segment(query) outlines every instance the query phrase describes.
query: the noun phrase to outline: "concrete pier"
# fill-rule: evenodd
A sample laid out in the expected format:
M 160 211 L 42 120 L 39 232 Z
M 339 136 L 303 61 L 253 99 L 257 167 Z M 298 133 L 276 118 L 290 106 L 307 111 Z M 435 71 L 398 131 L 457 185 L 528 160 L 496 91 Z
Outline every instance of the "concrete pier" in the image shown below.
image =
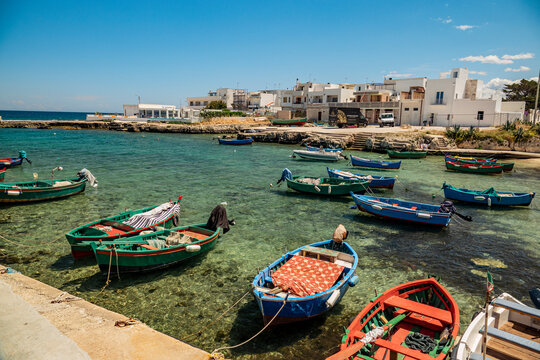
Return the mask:
M 27 359 L 39 360 L 44 359 L 74 360 L 99 359 L 157 359 L 202 360 L 210 359 L 208 353 L 169 336 L 154 330 L 142 323 L 120 327 L 114 325 L 118 321 L 126 321 L 126 317 L 78 298 L 72 301 L 52 302 L 53 300 L 74 299 L 71 295 L 18 273 L 4 273 L 5 267 L 0 265 L 0 359 L 20 360 Z

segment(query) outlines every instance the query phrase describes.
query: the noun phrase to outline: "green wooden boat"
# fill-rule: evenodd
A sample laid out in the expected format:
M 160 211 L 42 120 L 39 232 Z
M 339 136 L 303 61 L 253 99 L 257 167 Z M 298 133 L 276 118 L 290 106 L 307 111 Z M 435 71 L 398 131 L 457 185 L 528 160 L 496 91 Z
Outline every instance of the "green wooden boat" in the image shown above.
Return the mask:
M 0 182 L 4 182 L 6 170 L 6 167 L 2 168 L 0 168 Z
M 57 199 L 77 194 L 85 190 L 85 187 L 88 180 L 85 178 L 76 177 L 78 178 L 72 178 L 52 180 L 44 180 L 25 182 L 20 182 L 4 183 L 0 184 L 0 203 L 17 203 L 41 201 Z
M 412 152 L 400 151 L 401 152 L 391 150 L 387 150 L 387 153 L 390 158 L 407 159 L 412 159 L 425 158 L 427 155 L 427 151 L 410 151 Z
M 485 164 L 487 165 L 472 164 L 458 163 L 446 161 L 446 166 L 448 170 L 452 170 L 464 172 L 483 174 L 488 174 L 501 173 L 503 170 L 503 166 L 499 164 Z
M 369 185 L 369 181 L 349 179 L 327 178 L 323 177 L 319 178 L 313 178 L 301 176 L 295 176 L 291 178 L 286 178 L 287 184 L 288 187 L 299 192 L 329 196 L 348 196 L 351 192 L 359 194 L 363 194 Z
M 507 172 L 512 170 L 514 166 L 514 163 L 497 163 L 498 165 L 502 165 L 503 171 Z
M 284 119 L 272 119 L 270 120 L 272 125 L 275 126 L 303 126 L 307 121 L 306 117 L 302 119 L 292 119 L 288 120 Z
M 205 223 L 157 231 L 149 234 L 132 237 L 125 240 L 94 242 L 89 243 L 94 253 L 101 272 L 105 274 L 118 272 L 123 273 L 148 271 L 168 267 L 190 258 L 201 254 L 213 248 L 222 232 L 221 227 L 214 230 L 208 229 Z M 185 243 L 176 243 L 181 240 Z
M 77 227 L 65 235 L 71 247 L 72 256 L 76 259 L 92 256 L 91 242 L 107 241 L 139 235 L 143 231 L 149 230 L 158 226 L 166 228 L 171 228 L 178 225 L 179 221 L 180 203 L 182 197 L 180 196 L 176 202 L 170 202 L 157 206 L 152 206 L 136 210 L 128 210 L 114 216 L 108 217 Z M 150 212 L 155 212 L 155 216 L 150 217 Z M 132 222 L 140 217 L 142 221 Z

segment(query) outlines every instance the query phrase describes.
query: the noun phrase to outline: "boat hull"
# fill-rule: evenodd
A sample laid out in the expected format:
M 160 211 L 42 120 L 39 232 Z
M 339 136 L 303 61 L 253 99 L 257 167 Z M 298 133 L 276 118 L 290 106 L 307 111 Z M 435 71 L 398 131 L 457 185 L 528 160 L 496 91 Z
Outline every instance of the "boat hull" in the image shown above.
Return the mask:
M 471 158 L 461 157 L 457 156 L 445 155 L 445 161 L 462 163 L 467 164 L 493 164 L 497 163 L 497 159 L 493 159 L 491 158 L 487 159 L 479 158 Z
M 354 174 L 335 169 L 329 169 L 327 166 L 327 171 L 330 177 L 342 179 L 362 180 L 362 181 L 366 180 L 369 181 L 368 186 L 370 188 L 388 188 L 392 189 L 394 186 L 396 178 L 394 177 L 390 177 L 376 176 L 370 175 L 371 179 L 367 180 L 366 177 L 369 175 Z
M 0 182 L 4 182 L 6 170 L 6 168 L 0 168 Z
M 270 121 L 273 126 L 303 126 L 307 121 L 307 119 L 300 119 L 292 120 L 294 119 L 289 120 L 279 119 L 274 119 Z
M 253 139 L 251 138 L 247 139 L 238 139 L 234 140 L 224 139 L 218 139 L 219 144 L 226 145 L 237 145 L 235 146 L 244 145 L 250 145 L 253 143 Z
M 339 152 L 332 152 L 301 150 L 293 150 L 293 154 L 301 158 L 309 160 L 324 161 L 330 161 L 334 162 L 344 159 Z
M 387 153 L 390 158 L 403 159 L 412 159 L 425 158 L 427 155 L 427 151 L 409 152 L 401 152 L 389 150 L 387 150 Z
M 470 164 L 466 164 L 450 162 L 445 162 L 447 169 L 462 172 L 480 174 L 498 174 L 503 172 L 503 166 L 494 164 L 495 165 L 486 165 Z
M 187 244 L 175 246 L 163 249 L 136 251 L 128 251 L 120 249 L 114 250 L 108 249 L 104 246 L 99 246 L 95 243 L 91 244 L 98 266 L 103 274 L 114 273 L 118 272 L 123 273 L 130 273 L 151 271 L 176 265 L 188 259 L 202 254 L 208 251 L 214 247 L 221 232 L 220 228 L 214 231 L 203 228 L 207 224 L 197 224 L 183 227 L 170 229 L 170 231 L 185 229 L 195 232 L 205 230 L 208 232 L 207 237 L 191 244 L 200 246 L 200 250 L 193 252 L 187 251 L 186 246 Z M 145 238 L 140 236 L 138 237 L 124 239 L 132 242 L 136 242 L 138 238 Z M 150 236 L 157 236 L 153 234 Z
M 404 222 L 415 223 L 439 227 L 446 227 L 450 223 L 451 217 L 451 213 L 443 213 L 437 212 L 440 206 L 413 202 L 408 202 L 397 199 L 383 198 L 360 195 L 355 194 L 351 194 L 356 205 L 359 210 L 365 212 L 384 218 L 398 220 Z
M 529 206 L 535 196 L 535 192 L 527 193 L 498 192 L 499 196 L 483 193 L 482 191 L 458 188 L 445 184 L 443 184 L 445 198 L 465 202 L 489 206 Z
M 350 192 L 364 194 L 368 186 L 368 181 L 360 181 L 341 179 L 337 181 L 335 178 L 321 178 L 323 183 L 334 183 L 334 184 L 325 185 L 321 184 L 317 185 L 313 185 L 302 183 L 296 181 L 299 177 L 293 177 L 293 179 L 286 179 L 288 188 L 299 192 L 325 196 L 344 196 L 349 195 Z M 335 183 L 345 183 L 341 185 Z
M 63 179 L 57 181 L 69 180 L 75 182 L 72 184 L 67 186 L 51 187 L 53 186 L 45 187 L 33 187 L 25 188 L 21 186 L 17 188 L 12 187 L 12 185 L 21 185 L 26 183 L 5 183 L 0 186 L 0 203 L 20 203 L 53 200 L 69 196 L 75 195 L 84 191 L 87 180 L 85 179 L 81 180 L 73 178 L 75 179 Z M 50 181 L 46 182 L 38 182 L 41 183 L 50 183 Z M 35 182 L 29 182 L 26 184 L 37 183 Z
M 341 148 L 322 148 L 322 151 L 327 152 L 341 152 L 344 150 Z M 314 147 L 308 146 L 306 146 L 306 149 L 309 151 L 321 151 L 321 148 Z
M 7 158 L 5 159 L 0 159 L 0 166 L 3 167 L 8 168 L 16 166 L 21 165 L 24 159 L 25 158 Z
M 379 169 L 399 169 L 402 161 L 391 161 L 375 160 L 365 159 L 350 155 L 352 165 L 361 167 Z

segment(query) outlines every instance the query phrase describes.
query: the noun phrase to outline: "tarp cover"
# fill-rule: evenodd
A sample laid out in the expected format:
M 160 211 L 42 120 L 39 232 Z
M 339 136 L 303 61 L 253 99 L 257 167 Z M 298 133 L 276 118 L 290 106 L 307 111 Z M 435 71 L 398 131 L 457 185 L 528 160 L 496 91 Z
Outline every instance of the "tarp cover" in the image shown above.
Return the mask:
M 332 287 L 338 279 L 344 268 L 343 266 L 325 261 L 315 259 L 297 255 L 295 255 L 283 265 L 275 272 L 271 275 L 274 285 L 292 294 L 303 297 L 313 295 L 324 291 Z
M 230 228 L 230 224 L 227 215 L 225 207 L 222 205 L 217 205 L 212 211 L 206 225 L 206 228 L 215 231 L 219 227 L 223 228 L 223 233 L 229 232 Z
M 131 226 L 136 229 L 145 228 L 162 222 L 166 220 L 175 214 L 179 214 L 180 210 L 180 205 L 177 203 L 167 202 L 150 210 L 146 212 L 134 215 L 123 223 Z

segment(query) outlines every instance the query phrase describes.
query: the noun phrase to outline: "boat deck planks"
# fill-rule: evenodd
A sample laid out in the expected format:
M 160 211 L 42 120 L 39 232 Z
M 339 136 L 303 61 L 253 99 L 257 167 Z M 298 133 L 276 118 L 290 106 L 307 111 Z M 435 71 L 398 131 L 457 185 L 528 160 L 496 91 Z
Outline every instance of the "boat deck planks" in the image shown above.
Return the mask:
M 180 233 L 190 237 L 195 238 L 198 240 L 206 239 L 205 238 L 209 236 L 203 233 L 192 231 L 188 229 L 180 231 L 177 232 Z
M 496 360 L 539 360 L 539 354 L 533 351 L 524 348 L 518 345 L 496 338 L 491 337 L 487 345 L 488 348 L 487 355 Z M 532 328 L 519 324 L 508 321 L 499 329 L 524 338 L 533 341 L 540 343 L 540 332 Z

